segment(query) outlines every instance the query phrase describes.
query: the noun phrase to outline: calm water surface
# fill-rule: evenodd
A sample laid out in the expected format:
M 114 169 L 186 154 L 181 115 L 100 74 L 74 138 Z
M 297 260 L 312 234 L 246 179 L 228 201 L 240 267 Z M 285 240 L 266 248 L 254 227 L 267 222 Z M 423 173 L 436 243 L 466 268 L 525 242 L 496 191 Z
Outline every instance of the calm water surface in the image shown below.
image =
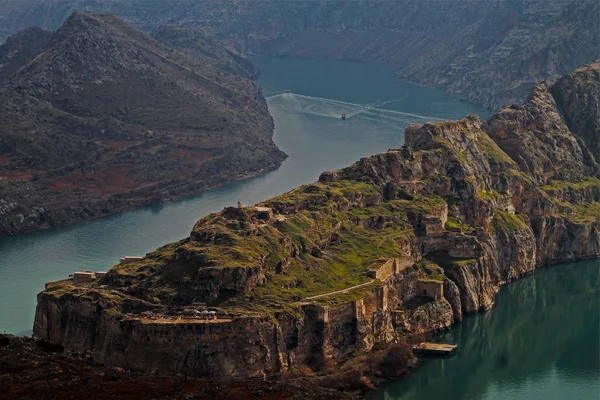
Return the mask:
M 361 157 L 403 145 L 403 129 L 407 124 L 438 118 L 460 118 L 473 112 L 486 117 L 490 112 L 482 108 L 456 99 L 440 91 L 423 88 L 397 81 L 390 70 L 372 64 L 294 59 L 260 58 L 255 60 L 263 72 L 260 81 L 268 100 L 276 125 L 275 142 L 290 156 L 278 170 L 253 179 L 229 184 L 194 198 L 158 207 L 150 207 L 69 227 L 0 240 L 0 332 L 29 333 L 32 328 L 37 293 L 42 290 L 45 282 L 64 278 L 78 269 L 105 270 L 125 255 L 142 255 L 164 244 L 186 237 L 197 218 L 237 203 L 252 204 L 316 180 L 322 171 L 347 166 Z M 348 113 L 348 120 L 340 121 L 341 112 Z M 387 110 L 378 110 L 377 105 Z
M 502 288 L 497 300 L 497 306 L 488 312 L 470 316 L 438 337 L 439 341 L 459 344 L 459 353 L 447 359 L 428 359 L 417 370 L 398 382 L 390 384 L 374 398 L 378 400 L 429 400 L 433 398 L 459 400 L 600 400 L 600 260 L 594 260 L 554 266 L 536 271 L 534 274 Z

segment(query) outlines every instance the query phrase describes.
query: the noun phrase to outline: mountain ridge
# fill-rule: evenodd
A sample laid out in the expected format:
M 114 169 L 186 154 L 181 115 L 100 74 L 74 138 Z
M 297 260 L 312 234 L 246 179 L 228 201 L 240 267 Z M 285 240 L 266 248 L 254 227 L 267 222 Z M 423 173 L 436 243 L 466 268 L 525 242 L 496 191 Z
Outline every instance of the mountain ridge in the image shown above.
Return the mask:
M 73 9 L 108 11 L 121 15 L 144 30 L 150 31 L 161 25 L 175 22 L 190 27 L 195 27 L 247 53 L 345 59 L 385 63 L 395 69 L 400 79 L 439 88 L 468 100 L 496 109 L 504 105 L 524 101 L 535 83 L 545 79 L 554 79 L 599 57 L 600 34 L 597 28 L 598 3 L 592 0 L 536 1 L 532 0 L 512 1 L 497 0 L 481 2 L 459 0 L 438 2 L 402 1 L 335 1 L 236 2 L 220 1 L 206 2 L 180 1 L 170 7 L 156 2 L 133 1 L 66 0 L 50 2 L 32 2 L 6 17 L 8 23 L 36 25 L 53 30 Z
M 254 175 L 277 167 L 286 156 L 273 143 L 273 122 L 260 88 L 253 81 L 222 68 L 217 59 L 210 65 L 179 52 L 153 39 L 110 14 L 89 14 L 76 12 L 48 39 L 47 34 L 36 31 L 47 43 L 31 52 L 21 51 L 23 58 L 11 58 L 0 91 L 0 99 L 5 106 L 0 114 L 3 121 L 0 154 L 3 183 L 0 187 L 1 197 L 7 209 L 0 215 L 0 235 L 8 235 L 87 219 L 147 204 L 157 203 L 199 192 L 231 180 Z M 15 47 L 11 40 L 0 49 Z M 18 52 L 0 50 L 0 55 Z M 230 58 L 223 63 L 236 64 Z
M 247 380 L 286 375 L 295 370 L 340 374 L 340 382 L 358 382 L 378 373 L 371 366 L 356 370 L 353 360 L 399 343 L 407 346 L 410 338 L 446 328 L 468 314 L 493 307 L 500 286 L 546 265 L 600 256 L 600 173 L 594 151 L 587 150 L 584 138 L 597 132 L 578 129 L 571 131 L 566 120 L 571 114 L 555 98 L 576 98 L 592 105 L 599 101 L 600 63 L 596 62 L 573 72 L 552 86 L 542 82 L 534 87 L 525 105 L 504 108 L 484 123 L 475 115 L 456 121 L 431 122 L 407 127 L 404 146 L 363 158 L 345 168 L 322 173 L 319 180 L 250 207 L 230 207 L 199 219 L 186 239 L 166 245 L 133 262 L 116 265 L 95 281 L 79 282 L 68 279 L 51 283 L 39 294 L 33 334 L 78 352 L 90 351 L 101 363 L 137 370 L 155 370 L 211 379 Z M 352 383 L 339 383 L 342 389 L 350 388 Z M 582 114 L 574 121 L 586 121 Z

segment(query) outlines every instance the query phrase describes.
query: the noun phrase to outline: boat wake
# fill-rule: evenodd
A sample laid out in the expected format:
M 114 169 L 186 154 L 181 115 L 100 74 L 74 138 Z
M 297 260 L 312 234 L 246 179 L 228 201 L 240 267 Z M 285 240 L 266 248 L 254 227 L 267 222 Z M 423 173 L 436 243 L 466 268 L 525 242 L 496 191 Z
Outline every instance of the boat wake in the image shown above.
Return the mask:
M 347 102 L 325 98 L 315 97 L 291 93 L 280 93 L 266 98 L 269 106 L 288 111 L 331 118 L 340 119 L 342 114 L 346 114 L 346 119 L 357 117 L 381 121 L 408 123 L 431 121 L 439 121 L 440 119 L 435 117 L 404 112 L 382 108 L 386 105 L 401 100 L 399 99 L 377 102 L 370 104 L 360 104 Z

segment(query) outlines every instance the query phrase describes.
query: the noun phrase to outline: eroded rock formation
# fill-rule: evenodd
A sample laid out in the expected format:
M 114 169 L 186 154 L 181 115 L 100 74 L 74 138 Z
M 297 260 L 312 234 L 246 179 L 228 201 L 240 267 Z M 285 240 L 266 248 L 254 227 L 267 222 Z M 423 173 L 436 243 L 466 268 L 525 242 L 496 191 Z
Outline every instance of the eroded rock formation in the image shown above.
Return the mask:
M 484 124 L 475 115 L 456 121 L 407 127 L 405 146 L 365 158 L 342 170 L 323 173 L 317 183 L 306 185 L 252 207 L 226 209 L 198 220 L 189 238 L 160 248 L 137 262 L 115 266 L 100 281 L 77 286 L 70 280 L 51 283 L 38 297 L 34 335 L 77 351 L 89 351 L 98 362 L 135 369 L 174 372 L 197 376 L 237 379 L 271 376 L 303 365 L 315 369 L 370 351 L 378 344 L 404 340 L 406 335 L 438 330 L 462 319 L 464 314 L 491 308 L 499 286 L 541 266 L 560 261 L 600 256 L 600 178 L 595 153 L 585 146 L 594 133 L 587 130 L 584 115 L 575 116 L 562 99 L 569 95 L 592 103 L 597 97 L 598 62 L 575 72 L 551 88 L 544 84 L 535 87 L 526 106 L 505 108 Z M 580 76 L 592 77 L 594 85 L 582 85 Z M 205 319 L 209 309 L 216 312 L 218 319 Z

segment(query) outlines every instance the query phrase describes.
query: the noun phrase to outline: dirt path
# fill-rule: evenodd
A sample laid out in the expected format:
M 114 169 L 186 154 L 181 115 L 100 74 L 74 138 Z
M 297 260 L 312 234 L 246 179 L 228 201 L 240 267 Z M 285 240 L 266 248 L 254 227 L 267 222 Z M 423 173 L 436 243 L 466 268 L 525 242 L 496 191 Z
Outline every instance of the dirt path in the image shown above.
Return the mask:
M 336 291 L 318 295 L 308 297 L 302 300 L 305 301 L 310 300 L 314 300 L 320 298 L 338 294 L 346 293 L 352 290 L 369 285 L 373 284 L 375 280 L 371 280 L 371 281 L 357 285 L 344 289 Z

